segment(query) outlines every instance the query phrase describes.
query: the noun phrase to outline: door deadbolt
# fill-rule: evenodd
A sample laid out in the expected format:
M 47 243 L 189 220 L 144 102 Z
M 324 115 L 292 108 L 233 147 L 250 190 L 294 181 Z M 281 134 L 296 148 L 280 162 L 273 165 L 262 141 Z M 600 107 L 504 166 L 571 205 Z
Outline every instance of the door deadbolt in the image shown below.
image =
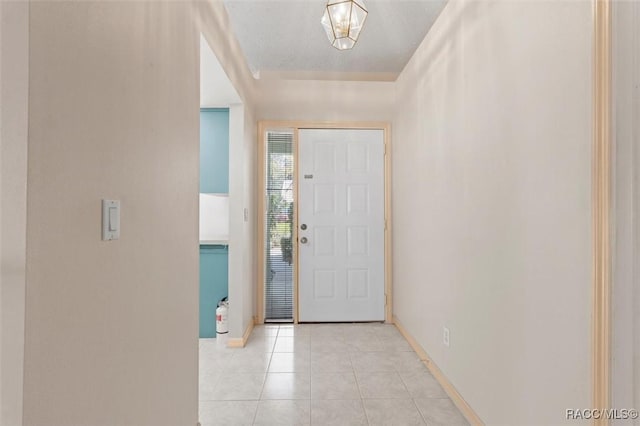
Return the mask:
M 307 225 L 306 224 L 302 224 L 301 227 L 302 230 L 306 230 L 307 229 Z
M 305 237 L 302 237 L 300 240 L 300 241 L 302 244 L 306 244 L 308 241 L 309 240 Z

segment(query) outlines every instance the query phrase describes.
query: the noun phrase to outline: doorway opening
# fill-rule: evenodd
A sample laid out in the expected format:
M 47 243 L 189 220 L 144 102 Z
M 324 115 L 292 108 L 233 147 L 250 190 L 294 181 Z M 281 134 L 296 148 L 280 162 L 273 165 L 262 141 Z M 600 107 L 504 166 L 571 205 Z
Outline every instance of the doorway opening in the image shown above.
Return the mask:
M 200 121 L 199 260 L 199 403 L 213 399 L 216 382 L 220 373 L 216 357 L 228 350 L 227 346 L 239 333 L 233 330 L 243 326 L 237 318 L 242 318 L 242 304 L 237 302 L 234 311 L 234 300 L 241 301 L 242 289 L 239 284 L 243 281 L 237 277 L 242 274 L 244 250 L 243 245 L 234 242 L 243 241 L 245 221 L 243 217 L 244 197 L 241 186 L 243 177 L 244 157 L 244 110 L 242 101 L 205 37 L 201 34 L 200 43 Z M 217 324 L 218 305 L 226 297 L 229 302 L 225 324 Z M 221 317 L 228 305 L 222 303 L 220 309 Z
M 231 124 L 237 111 L 236 105 L 241 103 L 240 99 L 205 37 L 201 34 L 200 45 L 200 198 L 199 221 L 200 278 L 199 307 L 199 338 L 218 338 L 216 327 L 216 310 L 221 300 L 230 297 L 229 278 L 232 274 L 230 261 L 232 254 L 229 242 L 233 235 L 233 229 L 230 225 L 230 207 L 236 194 L 230 193 L 230 179 L 232 144 L 242 143 L 234 139 Z M 230 324 L 226 324 L 227 331 Z M 226 337 L 226 333 L 219 336 Z
M 384 123 L 371 123 L 340 125 L 321 123 L 261 122 L 259 126 L 259 187 L 258 254 L 257 322 L 352 322 L 391 321 L 391 287 L 389 167 L 388 144 L 389 126 Z

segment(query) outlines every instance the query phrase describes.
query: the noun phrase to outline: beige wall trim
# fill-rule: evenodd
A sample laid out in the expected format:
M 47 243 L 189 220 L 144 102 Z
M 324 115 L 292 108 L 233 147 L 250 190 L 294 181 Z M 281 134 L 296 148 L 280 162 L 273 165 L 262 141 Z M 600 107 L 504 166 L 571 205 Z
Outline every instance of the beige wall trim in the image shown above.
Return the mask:
M 385 154 L 384 165 L 384 174 L 385 178 L 384 189 L 385 229 L 384 233 L 385 251 L 385 322 L 393 323 L 393 291 L 392 282 L 393 278 L 392 267 L 392 219 L 391 196 L 391 145 L 391 127 L 388 125 L 384 127 Z
M 295 162 L 296 166 L 294 168 L 294 200 L 296 201 L 293 205 L 293 230 L 292 241 L 298 241 L 298 210 L 299 190 L 299 167 L 297 167 L 299 156 L 299 129 L 295 127 L 293 137 L 293 146 Z M 293 293 L 294 308 L 293 306 L 294 323 L 299 324 L 299 305 L 298 301 L 299 289 L 299 265 L 298 261 L 299 257 L 299 245 L 295 243 L 295 248 L 292 253 L 293 259 L 293 273 L 294 278 Z
M 227 347 L 232 348 L 243 348 L 246 344 L 253 330 L 254 326 L 254 322 L 250 322 L 247 327 L 242 337 L 240 338 L 230 338 L 227 342 Z
M 483 426 L 484 423 L 462 396 L 455 388 L 440 369 L 432 360 L 427 353 L 410 333 L 404 327 L 394 314 L 393 322 L 402 335 L 405 337 L 420 359 L 440 384 L 470 424 L 476 426 Z
M 393 322 L 392 311 L 392 258 L 391 245 L 392 239 L 391 224 L 391 125 L 387 122 L 344 122 L 322 121 L 317 122 L 309 121 L 259 121 L 258 126 L 258 192 L 257 237 L 256 253 L 258 261 L 258 268 L 256 288 L 256 324 L 264 323 L 264 290 L 265 264 L 263 248 L 265 243 L 265 225 L 264 221 L 265 201 L 263 190 L 265 183 L 265 134 L 267 130 L 287 129 L 294 132 L 294 153 L 297 164 L 298 152 L 298 129 L 379 129 L 384 131 L 385 151 L 384 169 L 385 177 L 384 197 L 385 221 L 385 321 L 389 323 Z M 298 323 L 298 305 L 297 301 L 298 289 L 298 270 L 297 265 L 298 251 L 297 246 L 293 253 L 294 259 L 294 323 Z M 294 203 L 294 233 L 293 238 L 297 239 L 297 203 Z M 298 200 L 297 183 L 295 187 L 295 200 Z M 297 166 L 294 178 L 297 182 Z
M 265 268 L 265 260 L 263 257 L 263 248 L 265 245 L 265 225 L 263 216 L 265 212 L 265 144 L 264 135 L 267 128 L 260 122 L 258 123 L 257 152 L 257 169 L 256 204 L 257 208 L 256 221 L 256 247 L 255 245 L 257 263 L 255 304 L 256 308 L 255 317 L 255 324 L 262 324 L 264 321 L 264 307 L 265 297 L 264 290 Z
M 593 0 L 594 44 L 593 79 L 593 131 L 592 190 L 592 257 L 592 400 L 593 408 L 605 409 L 610 407 L 610 363 L 611 281 L 610 225 L 610 217 L 611 198 L 610 194 L 611 168 L 611 15 L 611 0 Z M 594 425 L 606 425 L 610 422 L 605 419 L 594 420 Z

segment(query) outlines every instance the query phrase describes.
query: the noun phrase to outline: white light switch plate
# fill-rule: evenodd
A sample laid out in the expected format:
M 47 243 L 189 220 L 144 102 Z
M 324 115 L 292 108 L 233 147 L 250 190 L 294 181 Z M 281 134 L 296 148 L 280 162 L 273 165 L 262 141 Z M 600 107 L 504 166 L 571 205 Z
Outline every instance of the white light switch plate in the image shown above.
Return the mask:
M 102 240 L 106 241 L 119 239 L 120 233 L 120 200 L 102 200 Z

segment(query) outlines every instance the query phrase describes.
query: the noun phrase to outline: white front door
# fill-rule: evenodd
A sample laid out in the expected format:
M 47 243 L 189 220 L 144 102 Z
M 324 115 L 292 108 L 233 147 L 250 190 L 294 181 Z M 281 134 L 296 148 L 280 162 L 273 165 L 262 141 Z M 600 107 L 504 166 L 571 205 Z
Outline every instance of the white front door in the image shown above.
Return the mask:
M 299 322 L 381 321 L 385 320 L 384 238 L 384 130 L 310 129 L 300 129 L 299 134 L 299 212 L 298 217 L 299 271 Z

